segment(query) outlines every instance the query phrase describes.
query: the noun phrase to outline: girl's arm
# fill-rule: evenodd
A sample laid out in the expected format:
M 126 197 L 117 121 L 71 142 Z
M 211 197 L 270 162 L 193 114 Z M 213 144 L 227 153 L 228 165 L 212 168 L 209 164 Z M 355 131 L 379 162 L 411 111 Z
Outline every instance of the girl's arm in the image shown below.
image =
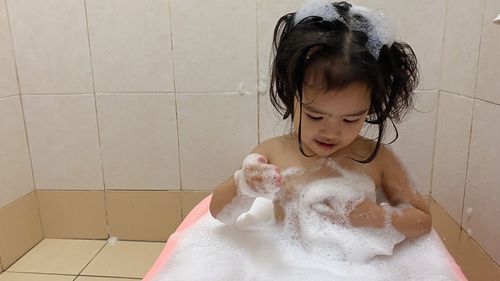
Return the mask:
M 400 207 L 391 212 L 391 220 L 394 227 L 408 238 L 414 238 L 430 232 L 432 225 L 432 221 L 428 205 L 421 195 L 412 189 L 410 180 L 401 163 L 395 154 L 390 150 L 382 146 L 378 156 L 374 161 L 378 161 L 381 168 L 381 185 L 392 207 Z M 366 200 L 356 207 L 350 215 L 352 226 L 360 226 L 383 227 L 386 213 L 385 209 L 374 202 Z
M 239 215 L 248 211 L 254 202 L 255 198 L 239 196 L 236 190 L 236 184 L 233 176 L 214 189 L 210 204 L 210 212 L 213 217 L 222 222 L 226 224 L 234 224 L 236 220 Z
M 240 186 L 246 184 L 240 182 L 241 181 L 245 182 L 245 179 L 241 178 L 244 171 L 241 171 L 239 185 L 233 176 L 215 188 L 210 204 L 210 212 L 213 217 L 226 224 L 234 224 L 238 216 L 248 211 L 252 205 L 255 199 L 260 193 L 249 190 L 247 185 L 246 191 Z M 244 166 L 241 170 L 245 167 L 250 168 L 245 170 L 246 172 L 250 171 L 253 176 L 251 179 L 253 184 L 264 180 L 266 175 L 266 171 L 274 167 L 263 161 L 271 162 L 270 161 L 268 150 L 268 141 L 260 144 L 253 149 L 251 153 L 263 156 L 262 162 L 255 162 L 255 164 L 251 164 L 250 167 Z M 245 158 L 245 159 L 249 159 L 250 155 Z

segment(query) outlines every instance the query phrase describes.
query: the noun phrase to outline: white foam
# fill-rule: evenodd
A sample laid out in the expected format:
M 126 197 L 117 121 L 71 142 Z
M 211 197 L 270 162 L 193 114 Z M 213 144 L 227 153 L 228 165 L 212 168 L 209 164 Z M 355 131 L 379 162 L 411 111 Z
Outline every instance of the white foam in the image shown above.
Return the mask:
M 217 214 L 216 219 L 226 224 L 231 225 L 235 224 L 238 217 L 244 213 L 248 212 L 251 207 L 253 203 L 255 198 L 246 197 L 240 196 L 235 196 L 230 203 L 229 203 Z
M 295 25 L 305 18 L 311 16 L 316 16 L 321 17 L 325 20 L 334 21 L 332 20 L 341 19 L 332 3 L 326 0 L 308 0 L 302 5 L 295 15 L 294 21 Z
M 369 52 L 376 58 L 378 58 L 382 47 L 386 45 L 390 47 L 395 41 L 396 37 L 395 24 L 382 12 L 378 10 L 372 10 L 361 6 L 353 5 L 350 9 L 351 17 L 351 21 L 348 25 L 353 30 L 360 31 L 366 33 L 368 37 L 368 41 L 366 46 Z M 295 15 L 294 23 L 297 24 L 306 17 L 313 16 L 321 17 L 325 20 L 330 21 L 338 20 L 346 24 L 345 20 L 339 15 L 332 3 L 326 0 L 307 0 L 300 8 Z M 355 15 L 359 15 L 367 21 L 356 20 Z
M 242 164 L 242 168 L 234 173 L 234 178 L 237 188 L 238 195 L 252 197 L 263 197 L 269 199 L 273 199 L 276 192 L 280 189 L 282 182 L 282 178 L 277 167 L 273 165 L 267 164 L 267 160 L 264 156 L 254 153 L 253 153 L 246 156 Z
M 185 232 L 175 234 L 183 236 L 172 256 L 164 268 L 153 280 L 161 281 L 231 281 L 235 280 L 254 281 L 324 281 L 328 280 L 345 281 L 362 280 L 366 281 L 409 280 L 430 281 L 465 280 L 458 267 L 446 250 L 435 231 L 416 239 L 397 244 L 401 240 L 400 235 L 388 224 L 382 229 L 351 227 L 348 222 L 334 223 L 320 213 L 325 212 L 348 212 L 352 207 L 346 201 L 357 202 L 364 198 L 375 198 L 375 187 L 368 177 L 341 171 L 341 176 L 316 180 L 305 184 L 296 200 L 289 201 L 285 208 L 286 215 L 282 227 L 273 223 L 272 206 L 268 200 L 258 198 L 249 213 L 250 217 L 243 215 L 238 220 L 239 228 L 221 223 L 206 215 Z M 311 206 L 326 199 L 344 206 L 326 205 Z M 286 176 L 293 176 L 293 172 L 304 173 L 304 170 L 288 169 L 282 172 Z
M 326 178 L 314 181 L 300 188 L 301 192 L 296 202 L 288 202 L 286 208 L 288 215 L 285 222 L 286 230 L 284 234 L 299 241 L 310 255 L 330 261 L 365 262 L 377 255 L 391 255 L 395 244 L 399 243 L 404 239 L 404 235 L 396 231 L 390 222 L 390 216 L 386 217 L 385 227 L 379 229 L 371 228 L 357 228 L 351 226 L 348 217 L 352 210 L 360 203 L 365 200 L 376 201 L 375 186 L 369 177 L 345 171 L 329 163 L 334 168 L 340 172 L 341 176 Z M 326 253 L 324 249 L 330 249 Z
M 359 15 L 366 19 L 369 22 L 366 24 L 359 21 L 353 21 L 350 28 L 366 33 L 368 37 L 367 48 L 374 57 L 378 58 L 381 49 L 383 45 L 391 46 L 394 43 L 396 35 L 394 24 L 385 14 L 376 10 L 370 10 L 365 7 L 353 5 L 350 10 L 352 15 Z

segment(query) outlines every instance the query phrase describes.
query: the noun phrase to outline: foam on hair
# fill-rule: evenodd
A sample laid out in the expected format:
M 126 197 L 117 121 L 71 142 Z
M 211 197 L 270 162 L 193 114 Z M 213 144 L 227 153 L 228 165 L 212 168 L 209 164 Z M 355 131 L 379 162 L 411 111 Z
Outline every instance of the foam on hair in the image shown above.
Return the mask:
M 307 0 L 295 14 L 294 23 L 297 24 L 304 19 L 311 16 L 315 16 L 320 17 L 327 21 L 332 21 L 337 20 L 345 24 L 353 30 L 366 33 L 368 41 L 366 46 L 369 52 L 376 58 L 378 58 L 380 53 L 381 48 L 385 45 L 389 47 L 394 43 L 396 34 L 393 22 L 381 12 L 376 10 L 371 10 L 365 7 L 355 5 L 351 5 L 350 11 L 350 22 L 348 23 L 339 15 L 334 5 L 330 2 L 326 0 Z
M 334 20 L 341 19 L 335 8 L 329 1 L 325 0 L 309 0 L 302 4 L 302 5 L 295 15 L 294 21 L 295 25 L 305 18 L 311 16 L 317 16 L 322 18 L 325 20 L 333 21 Z
M 351 26 L 352 29 L 366 33 L 368 37 L 367 48 L 374 57 L 378 59 L 381 48 L 386 44 L 389 48 L 395 41 L 395 37 L 396 33 L 394 28 L 394 24 L 381 12 L 374 10 L 370 10 L 365 7 L 353 5 L 350 10 L 352 15 L 359 15 L 366 19 L 367 23 L 362 21 L 354 20 Z

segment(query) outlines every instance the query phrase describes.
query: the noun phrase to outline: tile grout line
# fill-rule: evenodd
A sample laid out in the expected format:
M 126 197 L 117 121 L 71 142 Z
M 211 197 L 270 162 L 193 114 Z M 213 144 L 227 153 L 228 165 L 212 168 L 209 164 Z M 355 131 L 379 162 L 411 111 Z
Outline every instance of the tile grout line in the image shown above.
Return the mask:
M 486 4 L 484 0 L 482 1 L 483 5 L 482 10 L 481 24 L 481 28 L 479 36 L 479 40 L 478 53 L 476 65 L 475 77 L 474 94 L 473 92 L 474 96 L 472 97 L 476 98 L 477 94 L 478 86 L 479 70 L 481 53 L 482 39 L 484 28 L 484 20 Z
M 435 161 L 436 149 L 437 135 L 439 119 L 439 112 L 441 97 L 441 91 L 443 76 L 443 60 L 445 51 L 448 22 L 447 23 L 448 16 L 449 4 L 449 0 L 446 0 L 445 5 L 444 21 L 444 25 L 442 41 L 442 46 L 440 59 L 441 59 L 439 75 L 439 80 L 437 90 L 438 99 L 436 113 L 436 122 L 434 125 L 434 136 L 433 143 L 432 158 L 430 178 L 429 189 L 430 187 L 429 193 L 429 197 L 432 198 L 433 180 Z
M 98 255 L 99 255 L 106 246 L 107 244 L 108 246 L 108 242 L 105 240 L 96 240 L 98 241 L 102 241 L 106 242 L 104 244 L 90 260 L 80 271 L 77 275 L 77 277 L 81 275 L 82 273 L 88 266 L 97 256 Z
M 256 34 L 256 72 L 257 92 L 256 90 L 257 96 L 257 115 L 256 113 L 257 121 L 257 143 L 261 143 L 260 126 L 261 128 L 260 115 L 260 78 L 259 73 L 260 69 L 259 54 L 260 45 L 259 44 L 259 7 L 260 1 L 255 1 L 257 2 L 254 2 L 256 6 L 255 12 L 256 20 L 256 30 L 255 28 Z
M 474 114 L 476 109 L 477 104 L 477 100 L 482 100 L 477 97 L 478 80 L 479 74 L 478 76 L 479 69 L 481 52 L 482 38 L 484 27 L 484 20 L 485 8 L 486 6 L 485 1 L 482 1 L 483 5 L 482 9 L 481 26 L 481 32 L 479 37 L 479 41 L 478 54 L 476 65 L 476 76 L 474 90 L 472 114 L 471 118 L 471 122 L 469 130 L 469 141 L 467 153 L 467 157 L 465 177 L 464 190 L 462 200 L 462 208 L 460 216 L 461 217 L 460 222 L 461 229 L 463 229 L 464 219 L 463 213 L 465 208 L 465 203 L 467 191 L 467 183 L 469 175 L 470 151 L 471 147 L 473 127 L 474 118 Z M 460 233 L 459 242 L 462 237 L 462 230 Z M 470 237 L 468 233 L 466 234 Z
M 169 0 L 169 11 L 170 33 L 170 42 L 172 54 L 172 67 L 174 94 L 175 115 L 176 119 L 176 130 L 178 157 L 178 169 L 179 182 L 178 180 L 179 188 L 179 195 L 180 217 L 181 222 L 184 216 L 184 211 L 182 207 L 183 197 L 183 188 L 181 159 L 180 138 L 178 106 L 178 98 L 176 84 L 175 66 L 174 43 L 173 44 L 174 39 L 172 19 L 172 0 Z
M 446 0 L 446 4 L 444 17 L 445 23 L 444 21 L 444 26 L 442 42 L 442 47 L 440 59 L 441 59 L 440 66 L 439 76 L 438 91 L 441 90 L 442 85 L 443 81 L 443 68 L 444 70 L 443 63 L 444 65 L 443 60 L 445 52 L 446 40 L 448 21 L 447 23 L 448 16 L 449 4 L 450 0 Z
M 429 193 L 429 197 L 432 198 L 433 185 L 434 179 L 433 181 L 435 162 L 436 150 L 437 136 L 439 121 L 439 115 L 440 103 L 442 102 L 441 97 L 441 92 L 439 89 L 438 92 L 436 114 L 436 121 L 434 125 L 434 136 L 432 154 L 432 161 L 431 166 L 430 181 L 429 186 L 430 188 Z
M 84 6 L 88 45 L 91 72 L 92 82 L 92 92 L 94 99 L 94 105 L 97 130 L 97 134 L 98 140 L 100 161 L 103 191 L 103 199 L 106 224 L 106 233 L 110 238 L 110 230 L 109 223 L 107 206 L 106 201 L 107 198 L 106 193 L 106 183 L 104 169 L 104 161 L 100 128 L 98 110 L 98 105 L 96 93 L 95 83 L 95 79 L 93 65 L 92 56 L 89 27 L 88 14 L 86 0 L 84 0 L 83 4 Z
M 22 96 L 21 86 L 19 76 L 19 72 L 17 64 L 16 51 L 12 32 L 11 28 L 10 13 L 9 15 L 8 1 L 5 1 L 6 10 L 6 14 L 8 26 L 11 37 L 11 41 L 13 53 L 14 64 L 16 75 L 16 80 L 18 87 L 18 93 L 21 109 L 23 121 L 26 140 L 31 171 L 32 178 L 33 190 L 35 196 L 36 204 L 36 208 L 38 212 L 38 217 L 40 225 L 40 229 L 42 233 L 42 241 L 45 237 L 45 230 L 42 223 L 41 211 L 39 202 L 38 197 L 34 172 L 32 156 L 31 148 L 30 144 L 25 111 Z M 37 243 L 38 245 L 41 241 L 38 241 Z

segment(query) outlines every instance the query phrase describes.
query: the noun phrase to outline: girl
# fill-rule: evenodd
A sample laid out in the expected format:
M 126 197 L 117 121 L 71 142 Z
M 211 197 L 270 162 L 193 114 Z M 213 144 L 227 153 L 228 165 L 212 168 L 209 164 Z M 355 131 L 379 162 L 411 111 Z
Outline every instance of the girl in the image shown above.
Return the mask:
M 338 208 L 335 193 L 307 206 L 323 214 L 324 222 L 359 227 L 383 228 L 387 221 L 406 238 L 415 238 L 431 231 L 431 218 L 427 204 L 421 196 L 412 189 L 411 183 L 400 162 L 391 150 L 381 144 L 387 123 L 398 122 L 412 105 L 413 91 L 419 82 L 416 57 L 410 46 L 402 42 L 395 42 L 391 26 L 382 14 L 343 2 L 333 3 L 315 1 L 303 6 L 297 13 L 290 13 L 280 18 L 274 30 L 274 46 L 275 56 L 272 64 L 270 93 L 271 101 L 284 119 L 291 117 L 293 128 L 290 134 L 266 140 L 253 149 L 252 153 L 246 157 L 241 168 L 229 179 L 215 189 L 210 206 L 210 211 L 213 217 L 227 224 L 234 224 L 239 215 L 249 210 L 256 197 L 265 197 L 273 200 L 275 221 L 279 224 L 290 220 L 296 213 L 289 203 L 302 195 L 304 186 L 321 179 L 336 178 L 352 174 L 365 176 L 372 182 L 378 193 L 386 196 L 386 202 L 381 204 L 369 196 L 361 196 L 344 204 L 343 208 Z M 365 123 L 375 125 L 379 132 L 375 141 L 359 136 Z M 357 182 L 348 187 L 355 191 Z

